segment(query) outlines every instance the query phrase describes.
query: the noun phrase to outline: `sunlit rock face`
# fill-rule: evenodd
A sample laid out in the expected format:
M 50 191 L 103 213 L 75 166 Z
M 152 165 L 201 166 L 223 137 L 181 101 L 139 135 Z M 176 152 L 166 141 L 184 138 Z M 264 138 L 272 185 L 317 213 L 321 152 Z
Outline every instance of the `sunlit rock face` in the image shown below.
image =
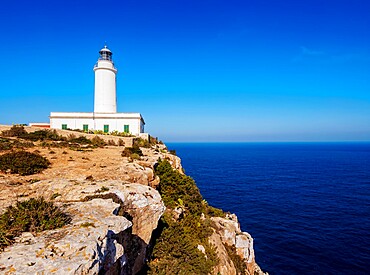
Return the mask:
M 256 263 L 255 258 L 253 244 L 253 239 L 249 233 L 241 231 L 236 214 L 227 214 L 226 218 L 216 217 L 210 218 L 214 223 L 215 229 L 213 234 L 210 239 L 210 240 L 216 248 L 216 251 L 220 260 L 219 264 L 215 267 L 215 274 L 236 274 L 237 272 L 231 259 L 226 250 L 225 245 L 235 247 L 237 256 L 238 254 L 247 266 L 247 274 L 256 274 L 261 275 L 265 274 Z
M 153 230 L 157 227 L 158 221 L 165 209 L 164 205 L 158 192 L 151 187 L 138 184 L 124 184 L 119 181 L 93 182 L 85 180 L 76 182 L 57 180 L 55 181 L 42 181 L 35 183 L 34 189 L 42 188 L 45 194 L 52 193 L 55 188 L 59 190 L 57 201 L 67 203 L 65 211 L 73 217 L 71 224 L 57 230 L 46 231 L 34 236 L 30 233 L 24 233 L 15 244 L 7 248 L 0 255 L 0 267 L 2 272 L 13 274 L 96 274 L 100 272 L 111 274 L 133 274 L 141 270 L 145 262 L 146 251 Z M 103 187 L 103 183 L 105 188 L 113 191 L 95 192 Z
M 149 148 L 141 148 L 143 155 L 140 159 L 133 160 L 120 154 L 124 147 L 110 146 L 83 151 L 69 150 L 65 148 L 50 148 L 37 146 L 39 153 L 50 160 L 51 167 L 36 175 L 24 176 L 4 173 L 0 175 L 0 213 L 18 200 L 24 200 L 41 196 L 61 207 L 72 217 L 71 223 L 59 229 L 47 231 L 36 234 L 25 232 L 17 238 L 14 244 L 5 248 L 0 254 L 0 273 L 11 274 L 137 274 L 145 267 L 156 235 L 155 230 L 159 231 L 158 222 L 166 209 L 159 193 L 155 188 L 159 186 L 159 178 L 154 172 L 159 159 L 168 161 L 174 169 L 182 173 L 181 158 L 168 153 L 165 144 L 157 144 Z M 213 274 L 238 274 L 237 267 L 231 258 L 229 247 L 233 247 L 235 255 L 239 255 L 247 267 L 246 274 L 264 274 L 255 262 L 252 236 L 241 231 L 236 215 L 229 214 L 225 218 L 211 217 L 213 233 L 208 240 L 214 245 L 219 261 L 218 265 L 213 268 Z M 186 212 L 182 207 L 172 209 L 176 221 Z M 204 253 L 205 247 L 198 244 L 198 249 Z

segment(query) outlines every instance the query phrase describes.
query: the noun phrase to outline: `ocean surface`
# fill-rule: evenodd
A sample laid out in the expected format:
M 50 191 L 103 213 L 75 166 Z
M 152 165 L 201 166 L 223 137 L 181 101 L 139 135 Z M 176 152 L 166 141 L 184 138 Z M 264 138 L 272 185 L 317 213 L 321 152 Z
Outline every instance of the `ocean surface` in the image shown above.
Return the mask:
M 237 214 L 242 230 L 250 233 L 253 237 L 257 263 L 271 275 L 278 274 L 370 274 L 370 143 L 168 143 L 169 149 L 175 149 L 187 174 L 194 178 L 203 196 L 211 205 Z

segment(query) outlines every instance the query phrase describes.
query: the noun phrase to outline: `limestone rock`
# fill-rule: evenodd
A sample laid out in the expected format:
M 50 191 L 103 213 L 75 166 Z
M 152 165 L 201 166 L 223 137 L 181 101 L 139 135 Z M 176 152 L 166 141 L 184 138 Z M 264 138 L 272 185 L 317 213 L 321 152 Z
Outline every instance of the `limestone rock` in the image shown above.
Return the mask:
M 219 264 L 214 268 L 213 273 L 214 274 L 230 275 L 234 275 L 236 274 L 236 270 L 234 265 L 227 252 L 223 242 L 220 235 L 214 231 L 210 238 L 210 243 L 216 247 L 216 252 L 219 259 Z
M 253 239 L 250 234 L 241 231 L 236 214 L 226 215 L 226 218 L 217 217 L 213 217 L 210 219 L 214 222 L 215 230 L 210 239 L 211 243 L 216 247 L 216 251 L 220 261 L 214 270 L 214 274 L 232 274 L 236 274 L 235 267 L 230 258 L 224 245 L 234 246 L 236 250 L 236 254 L 241 257 L 247 266 L 247 274 L 255 275 L 256 274 L 260 275 L 267 274 L 262 271 L 255 261 L 255 257 L 253 245 Z
M 7 248 L 0 255 L 0 270 L 9 274 L 96 274 L 100 272 L 114 274 L 132 274 L 140 270 L 143 266 L 147 248 L 153 231 L 157 226 L 158 220 L 165 210 L 164 205 L 158 192 L 150 187 L 138 184 L 124 184 L 120 181 L 113 181 L 96 182 L 85 180 L 81 181 L 59 180 L 41 181 L 34 183 L 31 187 L 37 193 L 42 192 L 46 197 L 52 194 L 58 193 L 57 201 L 67 203 L 66 211 L 73 217 L 71 224 L 57 230 L 45 231 L 35 236 L 29 233 L 24 233 L 15 244 Z M 110 190 L 103 192 L 98 190 Z

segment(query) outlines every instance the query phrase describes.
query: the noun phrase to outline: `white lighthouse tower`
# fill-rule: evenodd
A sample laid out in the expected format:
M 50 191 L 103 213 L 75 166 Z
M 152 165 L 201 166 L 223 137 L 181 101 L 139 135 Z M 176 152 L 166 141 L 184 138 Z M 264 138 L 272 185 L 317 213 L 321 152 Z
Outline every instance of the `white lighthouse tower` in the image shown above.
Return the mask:
M 114 65 L 112 58 L 112 52 L 105 45 L 104 48 L 99 51 L 100 56 L 94 68 L 95 74 L 95 84 L 94 107 L 94 113 L 117 113 L 116 94 L 116 76 L 117 70 Z
M 112 53 L 105 45 L 104 48 L 99 51 L 100 56 L 94 68 L 95 76 L 94 107 L 94 112 L 51 112 L 50 117 L 50 127 L 57 129 L 78 129 L 86 132 L 99 130 L 105 133 L 109 133 L 116 131 L 138 136 L 148 138 L 148 134 L 144 133 L 144 127 L 145 123 L 143 118 L 140 113 L 117 113 L 116 94 L 116 78 L 117 70 L 114 65 L 112 58 Z

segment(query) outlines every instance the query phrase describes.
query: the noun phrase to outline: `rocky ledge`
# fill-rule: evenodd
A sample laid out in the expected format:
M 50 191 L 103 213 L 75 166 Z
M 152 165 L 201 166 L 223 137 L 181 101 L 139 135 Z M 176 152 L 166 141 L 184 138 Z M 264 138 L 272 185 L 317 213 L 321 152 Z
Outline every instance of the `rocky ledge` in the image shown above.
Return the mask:
M 54 203 L 61 206 L 72 218 L 71 223 L 59 229 L 34 233 L 26 232 L 16 239 L 14 244 L 5 248 L 0 254 L 0 272 L 6 274 L 137 274 L 145 269 L 154 240 L 153 233 L 158 228 L 158 222 L 166 209 L 159 193 L 155 188 L 159 183 L 159 178 L 155 175 L 154 168 L 159 159 L 168 160 L 172 167 L 182 173 L 181 161 L 178 157 L 168 153 L 165 145 L 157 144 L 148 148 L 141 148 L 144 156 L 137 160 L 121 157 L 122 147 L 108 146 L 90 151 L 78 151 L 58 148 L 32 147 L 24 150 L 37 151 L 51 161 L 51 167 L 39 174 L 28 176 L 22 176 L 0 172 L 0 211 L 4 212 L 6 208 L 17 201 L 41 196 L 52 199 Z M 213 269 L 213 274 L 237 274 L 237 269 L 230 253 L 230 246 L 246 265 L 245 274 L 264 274 L 255 262 L 252 237 L 247 233 L 241 231 L 236 215 L 228 215 L 224 217 L 212 217 L 213 233 L 208 241 L 214 246 L 219 261 Z M 198 249 L 202 251 L 203 247 L 199 244 Z

